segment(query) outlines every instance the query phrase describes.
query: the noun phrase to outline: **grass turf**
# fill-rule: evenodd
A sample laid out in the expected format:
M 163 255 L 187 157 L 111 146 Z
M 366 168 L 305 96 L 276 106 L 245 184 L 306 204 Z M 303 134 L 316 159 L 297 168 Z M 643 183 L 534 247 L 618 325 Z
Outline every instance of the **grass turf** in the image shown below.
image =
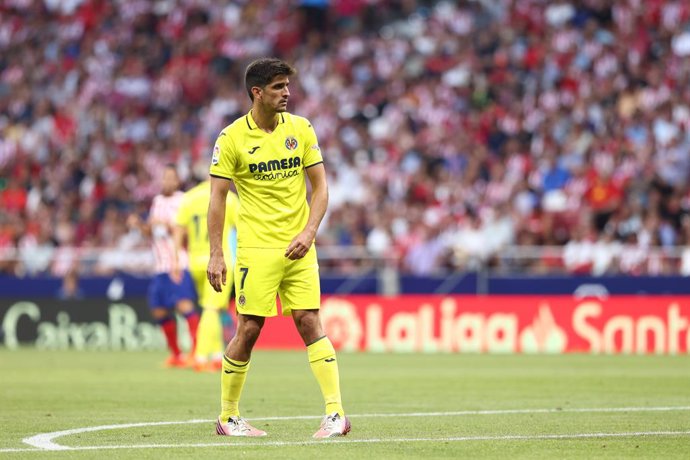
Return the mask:
M 594 433 L 667 432 L 690 431 L 690 357 L 565 355 L 561 356 L 491 355 L 339 354 L 343 399 L 354 426 L 351 434 L 339 441 L 311 442 L 322 410 L 321 395 L 306 360 L 306 352 L 255 352 L 241 404 L 245 418 L 256 419 L 255 425 L 269 432 L 267 439 L 232 439 L 215 436 L 213 422 L 219 407 L 219 376 L 180 369 L 162 369 L 163 354 L 151 352 L 81 352 L 24 350 L 0 352 L 0 458 L 89 458 L 98 457 L 137 458 L 226 458 L 230 455 L 257 458 L 315 458 L 334 455 L 340 458 L 453 458 L 457 457 L 580 458 L 687 458 L 690 447 L 690 434 L 556 439 L 534 438 L 540 436 Z M 21 439 L 41 433 L 102 425 L 191 420 L 202 420 L 206 422 L 93 431 L 56 438 L 54 442 L 67 446 L 125 446 L 117 449 L 42 452 L 31 450 L 4 453 L 3 449 L 31 449 Z M 382 417 L 378 414 L 506 410 L 528 411 L 510 413 Z M 682 407 L 686 409 L 658 411 L 577 412 L 578 408 Z M 261 420 L 267 417 L 308 416 L 312 418 Z M 163 444 L 171 447 L 135 448 L 130 446 Z M 506 436 L 524 436 L 520 439 L 497 439 Z M 553 412 L 528 412 L 547 408 Z

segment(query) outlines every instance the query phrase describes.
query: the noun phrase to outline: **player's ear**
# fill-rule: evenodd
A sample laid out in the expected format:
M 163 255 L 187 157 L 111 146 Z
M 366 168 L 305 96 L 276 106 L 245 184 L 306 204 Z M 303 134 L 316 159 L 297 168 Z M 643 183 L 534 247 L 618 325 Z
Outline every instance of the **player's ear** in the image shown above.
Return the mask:
M 251 91 L 254 97 L 254 101 L 255 100 L 260 96 L 262 92 L 262 88 L 258 86 L 253 86 L 251 89 Z

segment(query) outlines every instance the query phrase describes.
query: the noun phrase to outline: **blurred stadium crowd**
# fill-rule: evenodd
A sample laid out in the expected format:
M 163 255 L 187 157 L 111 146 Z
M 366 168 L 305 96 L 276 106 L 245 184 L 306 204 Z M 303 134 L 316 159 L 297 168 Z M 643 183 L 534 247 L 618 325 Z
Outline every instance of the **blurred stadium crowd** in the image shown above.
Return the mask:
M 682 249 L 690 243 L 690 5 L 687 1 L 643 0 L 488 0 L 484 1 L 336 0 L 288 1 L 142 0 L 5 0 L 0 7 L 0 251 L 19 256 L 0 258 L 0 272 L 67 274 L 87 248 L 105 248 L 83 270 L 107 274 L 117 269 L 148 270 L 148 243 L 126 224 L 128 214 L 146 214 L 165 163 L 174 162 L 187 183 L 205 174 L 216 133 L 250 108 L 242 73 L 249 60 L 266 55 L 280 56 L 297 66 L 289 110 L 310 119 L 316 128 L 330 178 L 330 209 L 318 239 L 320 246 L 366 247 L 372 255 L 394 255 L 403 271 L 424 274 L 501 264 L 504 248 L 518 246 L 556 248 L 516 263 L 525 271 L 559 270 L 574 273 L 690 273 L 690 258 Z

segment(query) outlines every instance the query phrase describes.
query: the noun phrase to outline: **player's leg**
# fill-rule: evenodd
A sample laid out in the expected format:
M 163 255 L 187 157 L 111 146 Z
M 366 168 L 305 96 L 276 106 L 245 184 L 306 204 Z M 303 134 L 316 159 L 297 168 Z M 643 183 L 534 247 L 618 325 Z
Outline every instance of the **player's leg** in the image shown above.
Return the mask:
M 317 260 L 315 251 L 313 247 L 304 258 L 294 261 L 287 262 L 288 267 L 284 281 L 279 290 L 284 314 L 291 314 L 297 329 L 307 348 L 308 359 L 313 373 L 319 385 L 324 399 L 326 415 L 323 420 L 320 428 L 314 436 L 318 438 L 346 435 L 350 430 L 350 423 L 345 415 L 342 405 L 339 378 L 339 371 L 335 351 L 332 344 L 324 332 L 321 323 L 319 314 L 320 300 L 320 292 Z
M 342 405 L 339 381 L 339 371 L 335 351 L 331 342 L 324 333 L 320 323 L 320 318 L 317 310 L 293 310 L 292 314 L 296 327 L 306 346 L 309 363 L 313 373 L 321 389 L 325 404 L 325 414 L 338 413 L 341 417 L 345 414 Z
M 166 366 L 173 367 L 179 367 L 184 365 L 184 360 L 182 359 L 177 340 L 177 325 L 174 311 L 168 295 L 168 288 L 167 275 L 161 274 L 157 274 L 152 280 L 148 290 L 148 302 L 151 314 L 155 322 L 159 324 L 165 336 L 170 355 L 166 362 Z
M 251 426 L 240 416 L 239 401 L 249 368 L 252 350 L 260 334 L 266 316 L 274 316 L 277 312 L 275 301 L 278 286 L 282 277 L 282 252 L 273 250 L 244 249 L 240 248 L 237 255 L 237 262 L 235 268 L 235 287 L 237 294 L 237 313 L 238 321 L 235 335 L 226 348 L 221 376 L 221 413 L 218 419 L 216 428 L 217 434 L 235 436 L 264 436 L 266 433 Z
M 226 348 L 221 375 L 221 413 L 218 419 L 216 428 L 217 434 L 233 436 L 265 436 L 266 433 L 253 427 L 240 415 L 239 406 L 240 399 L 250 365 L 251 352 L 263 326 L 265 317 L 238 314 L 238 327 L 235 335 Z
M 231 289 L 230 283 L 223 287 L 222 293 L 216 292 L 210 284 L 204 279 L 205 283 L 200 286 L 200 298 L 199 302 L 202 307 L 201 317 L 197 334 L 197 347 L 195 355 L 195 370 L 221 370 L 223 365 L 224 341 L 221 320 L 221 312 L 227 309 L 229 302 L 229 297 Z
M 200 316 L 196 308 L 196 303 L 197 297 L 192 279 L 188 270 L 184 270 L 182 280 L 178 283 L 171 282 L 177 312 L 183 316 L 187 322 L 189 332 L 192 344 L 189 356 L 190 365 L 196 347 L 197 337 L 197 332 Z
M 202 308 L 197 334 L 197 345 L 194 356 L 194 368 L 198 371 L 213 371 L 212 361 L 218 363 L 216 369 L 220 369 L 222 365 L 223 346 L 220 314 L 220 310 L 210 307 Z
M 205 266 L 194 267 L 190 265 L 189 272 L 194 284 L 195 291 L 198 297 L 198 304 L 201 308 L 200 318 L 197 330 L 197 340 L 193 358 L 194 360 L 194 369 L 198 371 L 211 370 L 209 366 L 209 356 L 214 352 L 213 348 L 218 346 L 217 342 L 221 340 L 214 340 L 215 329 L 214 322 L 220 322 L 220 318 L 217 311 L 208 308 L 210 305 L 207 292 L 207 287 L 214 292 L 207 279 Z M 218 352 L 218 369 L 220 369 L 222 359 L 223 345 L 221 342 Z
M 170 355 L 164 364 L 168 367 L 185 367 L 185 361 L 181 354 L 181 351 L 177 342 L 177 320 L 173 310 L 162 308 L 153 308 L 151 310 L 153 318 L 160 326 L 165 336 Z

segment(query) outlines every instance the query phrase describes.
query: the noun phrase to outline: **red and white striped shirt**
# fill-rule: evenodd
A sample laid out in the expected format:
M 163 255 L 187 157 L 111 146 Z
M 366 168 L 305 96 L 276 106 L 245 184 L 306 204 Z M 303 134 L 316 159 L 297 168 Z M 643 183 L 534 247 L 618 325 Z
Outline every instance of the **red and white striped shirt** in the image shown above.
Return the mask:
M 169 273 L 172 269 L 174 257 L 174 242 L 172 234 L 172 228 L 175 224 L 176 216 L 184 194 L 183 192 L 177 191 L 170 196 L 156 195 L 153 200 L 149 217 L 153 243 L 153 249 L 155 260 L 155 269 L 156 273 Z M 186 267 L 187 259 L 186 254 L 183 250 L 179 255 L 180 259 L 180 267 Z

